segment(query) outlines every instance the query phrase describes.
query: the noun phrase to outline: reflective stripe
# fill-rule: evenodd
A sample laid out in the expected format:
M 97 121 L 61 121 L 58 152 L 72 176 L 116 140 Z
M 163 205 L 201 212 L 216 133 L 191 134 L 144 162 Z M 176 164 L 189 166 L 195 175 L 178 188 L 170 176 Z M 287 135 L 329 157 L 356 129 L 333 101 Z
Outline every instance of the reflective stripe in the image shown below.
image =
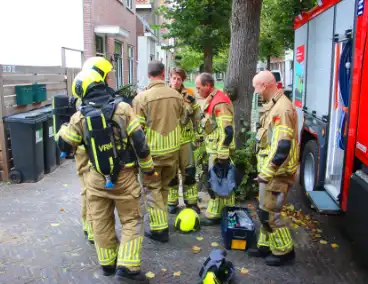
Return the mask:
M 117 266 L 124 266 L 129 267 L 135 266 L 133 267 L 138 267 L 140 266 L 141 258 L 140 259 L 141 255 L 142 244 L 143 238 L 139 237 L 120 245 L 119 250 L 118 257 Z
M 197 204 L 198 198 L 198 191 L 197 184 L 195 184 L 191 186 L 185 185 L 184 184 L 183 193 L 184 193 L 183 195 L 185 203 L 189 204 L 190 205 Z
M 143 169 L 149 169 L 153 167 L 153 161 L 151 157 L 146 161 L 139 160 L 139 166 Z
M 78 143 L 81 143 L 82 139 L 82 137 L 76 133 L 72 131 L 65 127 L 64 126 L 62 133 L 65 137 L 67 140 Z
M 167 213 L 159 209 L 154 209 L 156 208 L 149 207 L 150 227 L 151 231 L 163 230 L 167 228 L 168 228 Z
M 95 245 L 96 251 L 98 256 L 99 264 L 103 266 L 114 265 L 117 257 L 117 249 L 115 248 L 106 249 L 104 248 L 100 248 L 96 242 Z
M 169 189 L 168 200 L 168 205 L 178 205 L 179 193 L 179 189 L 177 185 L 176 187 L 172 187 Z
M 146 123 L 145 117 L 138 115 L 136 115 L 138 120 L 140 124 L 144 126 Z
M 285 227 L 280 228 L 274 229 L 273 233 L 270 234 L 270 247 L 273 253 L 278 254 L 287 252 L 292 250 L 294 245 L 290 233 L 289 229 Z
M 87 222 L 87 228 L 88 240 L 92 241 L 94 240 L 94 236 L 92 224 L 91 222 Z
M 175 129 L 168 134 L 169 135 L 164 136 L 150 128 L 147 128 L 146 133 L 148 144 L 150 148 L 151 155 L 155 155 L 159 156 L 162 155 L 166 155 L 177 151 L 180 149 L 181 135 L 181 128 L 179 124 Z
M 259 238 L 257 244 L 258 247 L 262 246 L 265 247 L 269 247 L 270 245 L 269 237 L 269 233 L 266 233 L 261 230 L 260 229 Z
M 206 217 L 210 219 L 216 219 L 221 218 L 221 214 L 224 207 L 227 206 L 234 206 L 235 204 L 235 195 L 234 191 L 233 191 L 230 196 L 223 198 L 216 196 L 215 199 L 210 199 L 208 205 L 206 212 Z
M 140 126 L 140 123 L 138 119 L 134 119 L 134 120 L 130 122 L 127 128 L 127 134 L 129 135 L 134 131 Z

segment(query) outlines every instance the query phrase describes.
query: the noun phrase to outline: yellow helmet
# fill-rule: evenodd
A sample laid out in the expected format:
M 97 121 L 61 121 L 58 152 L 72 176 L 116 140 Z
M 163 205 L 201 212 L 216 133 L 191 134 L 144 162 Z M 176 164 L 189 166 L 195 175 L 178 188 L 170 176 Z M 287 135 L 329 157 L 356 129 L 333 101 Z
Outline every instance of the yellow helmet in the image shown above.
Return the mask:
M 91 88 L 101 84 L 105 85 L 104 81 L 100 74 L 97 72 L 93 70 L 81 70 L 77 75 L 73 81 L 72 86 L 72 93 L 74 97 L 82 99 Z
M 199 216 L 194 210 L 190 208 L 186 208 L 181 211 L 176 218 L 174 226 L 175 228 L 176 229 L 182 232 L 187 233 L 185 232 L 198 231 L 200 228 L 200 221 Z
M 81 69 L 90 69 L 94 70 L 100 74 L 104 81 L 109 72 L 111 72 L 113 68 L 112 64 L 105 58 L 96 56 L 97 57 L 92 57 L 87 59 L 83 65 L 83 68 Z

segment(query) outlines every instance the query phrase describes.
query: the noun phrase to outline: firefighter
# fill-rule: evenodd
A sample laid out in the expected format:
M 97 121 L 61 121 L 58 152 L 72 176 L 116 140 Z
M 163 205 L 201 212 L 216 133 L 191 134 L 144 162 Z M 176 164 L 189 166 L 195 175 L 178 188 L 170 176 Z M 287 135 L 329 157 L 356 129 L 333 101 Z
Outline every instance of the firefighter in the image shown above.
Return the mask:
M 90 243 L 94 243 L 93 236 L 93 232 L 92 223 L 88 219 L 88 210 L 86 194 L 86 187 L 88 178 L 89 166 L 89 159 L 84 145 L 81 145 L 76 149 L 75 156 L 77 172 L 82 185 L 82 219 L 84 232 L 88 239 Z M 103 57 L 91 57 L 85 61 L 82 69 L 91 69 L 97 71 L 102 77 L 106 84 L 107 78 L 108 73 L 112 71 L 113 67 L 109 61 Z M 76 99 L 76 103 L 75 103 L 77 111 L 81 103 L 81 99 L 76 95 L 74 90 L 72 90 L 73 95 Z M 109 88 L 109 92 L 114 93 L 113 89 L 106 86 L 106 88 Z
M 86 147 L 92 165 L 88 176 L 87 187 L 88 213 L 90 214 L 93 225 L 95 245 L 99 261 L 104 275 L 108 276 L 116 272 L 116 278 L 121 281 L 126 281 L 130 283 L 149 283 L 146 277 L 140 270 L 141 253 L 143 237 L 142 238 L 143 221 L 140 204 L 140 188 L 137 178 L 137 171 L 131 157 L 136 155 L 146 180 L 155 178 L 152 160 L 144 133 L 131 107 L 123 102 L 115 104 L 114 100 L 105 88 L 104 80 L 95 70 L 82 70 L 76 77 L 73 83 L 72 88 L 82 101 L 81 109 L 73 115 L 68 125 L 63 125 L 58 134 L 58 146 L 62 151 L 69 152 L 83 143 Z M 115 229 L 114 209 L 116 208 L 123 228 L 120 243 L 118 245 Z M 107 166 L 111 175 L 101 174 L 102 169 L 106 170 Z
M 184 103 L 182 95 L 165 84 L 165 67 L 160 61 L 151 61 L 148 66 L 148 75 L 151 81 L 146 90 L 137 95 L 133 101 L 133 107 L 142 126 L 146 134 L 156 172 L 159 174 L 159 178 L 154 182 L 150 181 L 143 177 L 143 184 L 145 192 L 145 199 L 150 221 L 150 229 L 145 231 L 145 236 L 161 242 L 168 242 L 169 238 L 168 225 L 168 202 L 169 184 L 177 173 L 181 135 L 181 127 L 180 123 L 184 113 Z
M 183 188 L 184 202 L 188 208 L 192 208 L 200 215 L 200 210 L 197 204 L 198 200 L 198 191 L 195 177 L 196 175 L 196 169 L 195 165 L 193 143 L 196 140 L 197 136 L 200 117 L 200 107 L 195 98 L 192 90 L 184 87 L 183 83 L 186 78 L 186 73 L 181 67 L 176 67 L 171 70 L 170 87 L 182 94 L 184 100 L 185 112 L 184 121 L 182 121 L 181 145 L 179 153 L 179 167 Z M 169 214 L 175 214 L 177 210 L 179 185 L 179 172 L 170 183 L 168 202 Z
M 214 87 L 214 80 L 211 74 L 205 73 L 201 73 L 196 79 L 196 88 L 200 96 L 205 99 L 201 122 L 201 127 L 203 128 L 205 139 L 206 152 L 208 155 L 208 168 L 211 169 L 214 165 L 225 170 L 229 168 L 230 162 L 229 156 L 231 150 L 235 149 L 234 134 L 234 110 L 231 101 L 227 95 Z M 211 198 L 208 204 L 205 214 L 206 219 L 200 222 L 204 225 L 213 225 L 218 223 L 221 218 L 222 209 L 226 206 L 234 206 L 235 202 L 235 195 L 233 190 L 229 195 L 222 197 L 215 194 L 213 190 L 209 188 Z
M 289 230 L 280 218 L 281 209 L 285 201 L 288 192 L 296 180 L 296 173 L 298 165 L 298 139 L 297 126 L 298 124 L 296 111 L 290 100 L 285 96 L 282 89 L 278 89 L 276 81 L 272 73 L 268 71 L 262 71 L 254 77 L 253 84 L 256 93 L 260 95 L 265 102 L 264 106 L 265 112 L 260 121 L 260 127 L 258 130 L 256 138 L 257 144 L 258 176 L 256 180 L 259 184 L 259 216 L 262 226 L 260 230 L 257 248 L 253 248 L 249 250 L 249 256 L 255 256 L 266 257 L 265 261 L 267 265 L 278 266 L 286 262 L 295 258 L 293 241 L 290 234 Z

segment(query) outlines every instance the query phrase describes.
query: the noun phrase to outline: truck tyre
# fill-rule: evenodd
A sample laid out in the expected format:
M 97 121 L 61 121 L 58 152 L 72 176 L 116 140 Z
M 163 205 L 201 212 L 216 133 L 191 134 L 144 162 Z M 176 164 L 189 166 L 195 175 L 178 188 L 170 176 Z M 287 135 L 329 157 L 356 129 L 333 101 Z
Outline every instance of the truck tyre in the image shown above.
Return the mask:
M 315 140 L 311 140 L 306 143 L 303 151 L 300 172 L 300 182 L 304 192 L 307 195 L 309 191 L 313 191 L 317 189 L 318 179 L 319 155 L 319 148 L 317 143 Z

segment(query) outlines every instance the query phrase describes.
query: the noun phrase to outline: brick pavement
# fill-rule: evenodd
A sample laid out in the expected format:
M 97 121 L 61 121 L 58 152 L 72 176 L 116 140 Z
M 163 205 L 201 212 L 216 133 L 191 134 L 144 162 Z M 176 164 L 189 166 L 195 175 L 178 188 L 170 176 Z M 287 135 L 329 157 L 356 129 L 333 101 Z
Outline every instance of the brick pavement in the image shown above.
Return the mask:
M 81 229 L 79 183 L 75 173 L 73 161 L 68 161 L 37 184 L 0 185 L 0 283 L 18 284 L 33 283 L 115 283 L 112 277 L 101 276 L 94 247 L 87 242 Z M 238 276 L 237 283 L 355 283 L 368 283 L 368 274 L 354 262 L 350 244 L 339 232 L 339 217 L 328 217 L 312 214 L 319 218 L 327 239 L 339 244 L 339 249 L 334 249 L 329 246 L 310 242 L 310 236 L 300 227 L 292 232 L 295 239 L 297 257 L 294 264 L 279 268 L 266 267 L 261 259 L 250 259 L 244 252 L 230 251 L 229 256 L 237 268 Z M 220 232 L 218 227 L 206 228 L 195 234 L 185 235 L 172 232 L 170 242 L 166 244 L 158 244 L 146 239 L 144 240 L 143 261 L 144 272 L 151 271 L 157 276 L 150 283 L 198 283 L 198 270 L 211 249 L 211 242 L 221 243 Z M 295 188 L 290 195 L 296 207 L 304 207 L 297 190 Z M 199 254 L 193 254 L 191 248 L 194 244 L 203 248 Z M 240 270 L 243 266 L 250 271 L 247 275 L 240 275 Z M 173 273 L 181 270 L 181 276 L 175 277 Z M 196 236 L 204 236 L 202 241 L 196 240 Z

